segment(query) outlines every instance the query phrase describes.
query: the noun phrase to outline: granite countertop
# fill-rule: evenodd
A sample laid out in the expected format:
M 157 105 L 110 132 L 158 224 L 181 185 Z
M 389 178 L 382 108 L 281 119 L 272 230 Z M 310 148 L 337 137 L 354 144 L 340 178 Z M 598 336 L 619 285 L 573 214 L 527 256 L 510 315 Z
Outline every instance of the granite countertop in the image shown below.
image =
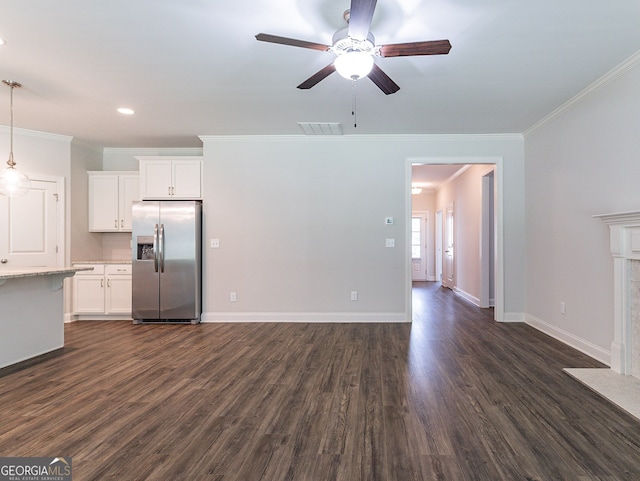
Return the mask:
M 128 259 L 124 260 L 100 260 L 78 261 L 73 261 L 72 263 L 73 265 L 82 264 L 132 264 L 132 260 L 131 259 Z
M 0 268 L 0 279 L 5 279 L 27 277 L 45 276 L 52 275 L 72 275 L 79 271 L 92 270 L 92 268 L 87 267 L 83 268 L 71 267 L 14 267 L 10 268 Z

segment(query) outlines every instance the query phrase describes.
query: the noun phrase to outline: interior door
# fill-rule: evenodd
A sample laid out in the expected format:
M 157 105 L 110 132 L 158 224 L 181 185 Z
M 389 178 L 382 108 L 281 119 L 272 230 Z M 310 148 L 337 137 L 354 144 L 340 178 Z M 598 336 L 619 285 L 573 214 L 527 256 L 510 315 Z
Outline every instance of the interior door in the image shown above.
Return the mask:
M 436 262 L 435 271 L 436 281 L 442 283 L 443 281 L 443 236 L 443 224 L 442 220 L 443 218 L 441 209 L 436 212 L 435 223 L 435 239 L 436 243 L 435 252 L 435 258 Z
M 427 217 L 426 213 L 414 213 L 412 216 L 411 248 L 412 254 L 412 281 L 426 281 L 427 279 L 426 241 L 427 223 Z
M 54 181 L 32 180 L 30 190 L 26 195 L 16 198 L 8 198 L 0 195 L 0 262 L 8 268 L 20 266 L 58 266 L 57 238 L 58 183 Z
M 444 242 L 445 246 L 443 272 L 443 280 L 442 284 L 446 287 L 453 289 L 455 284 L 454 271 L 454 207 L 452 203 L 446 208 L 444 231 Z

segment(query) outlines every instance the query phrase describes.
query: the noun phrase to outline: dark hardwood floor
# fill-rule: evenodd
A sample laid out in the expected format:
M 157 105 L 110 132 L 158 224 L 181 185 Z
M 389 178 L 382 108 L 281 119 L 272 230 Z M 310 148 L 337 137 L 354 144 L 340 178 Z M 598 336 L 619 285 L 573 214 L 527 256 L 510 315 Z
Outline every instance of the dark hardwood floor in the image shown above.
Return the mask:
M 72 456 L 74 480 L 180 480 L 253 481 L 257 480 L 354 481 L 467 480 L 640 480 L 640 422 L 562 372 L 562 367 L 603 367 L 599 363 L 525 325 L 494 323 L 491 310 L 477 309 L 435 283 L 419 283 L 414 289 L 414 324 L 269 324 L 133 325 L 128 322 L 78 322 L 66 325 L 66 348 L 33 362 L 0 370 L 0 456 Z

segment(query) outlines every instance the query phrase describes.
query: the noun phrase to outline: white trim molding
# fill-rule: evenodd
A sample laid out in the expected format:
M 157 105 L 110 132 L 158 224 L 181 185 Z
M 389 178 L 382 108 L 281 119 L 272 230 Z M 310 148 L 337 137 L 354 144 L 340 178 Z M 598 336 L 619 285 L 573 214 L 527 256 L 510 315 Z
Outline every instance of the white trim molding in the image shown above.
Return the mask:
M 480 307 L 480 299 L 457 287 L 453 288 L 454 293 L 455 293 L 467 301 L 473 304 L 478 307 Z
M 613 69 L 569 100 L 533 125 L 523 133 L 524 137 L 528 136 L 560 116 L 608 84 L 616 80 L 632 69 L 640 65 L 640 51 L 630 57 L 624 62 Z
M 607 365 L 610 365 L 611 354 L 610 352 L 588 341 L 578 337 L 573 334 L 563 330 L 531 315 L 525 314 L 525 323 L 538 330 L 562 342 Z

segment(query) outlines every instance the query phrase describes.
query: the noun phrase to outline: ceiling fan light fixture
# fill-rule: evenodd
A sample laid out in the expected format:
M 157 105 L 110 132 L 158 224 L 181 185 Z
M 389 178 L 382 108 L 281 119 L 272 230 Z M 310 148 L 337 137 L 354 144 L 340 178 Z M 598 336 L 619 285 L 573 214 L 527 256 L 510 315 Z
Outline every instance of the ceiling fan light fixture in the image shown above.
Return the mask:
M 370 53 L 354 50 L 340 54 L 335 60 L 334 65 L 337 72 L 343 77 L 350 80 L 355 80 L 367 76 L 373 67 L 374 63 L 373 57 Z

